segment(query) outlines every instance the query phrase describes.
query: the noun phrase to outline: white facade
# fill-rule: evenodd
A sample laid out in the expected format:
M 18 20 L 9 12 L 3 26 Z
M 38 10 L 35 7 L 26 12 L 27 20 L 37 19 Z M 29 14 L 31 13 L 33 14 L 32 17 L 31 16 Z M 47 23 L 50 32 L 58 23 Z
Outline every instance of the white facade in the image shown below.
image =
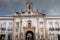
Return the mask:
M 39 14 L 39 13 L 35 13 L 31 11 L 31 9 L 28 9 L 26 12 L 22 13 L 19 15 L 19 14 L 16 14 L 15 16 L 10 16 L 8 17 L 8 16 L 6 16 L 5 17 L 3 16 L 3 17 L 0 17 L 0 35 L 5 34 L 5 40 L 8 40 L 8 34 L 10 34 L 12 36 L 12 32 L 14 34 L 14 38 L 15 38 L 15 35 L 20 35 L 20 30 L 23 34 L 25 30 L 24 30 L 24 27 L 27 27 L 28 26 L 28 21 L 30 20 L 31 21 L 31 26 L 35 27 L 37 29 L 35 30 L 36 33 L 35 34 L 36 34 L 36 38 L 38 38 L 38 30 L 40 33 L 39 35 L 40 35 L 40 38 L 42 38 L 42 33 L 44 37 L 44 39 L 46 35 L 45 35 L 45 29 L 47 27 L 47 30 L 46 31 L 47 31 L 48 37 L 49 40 L 58 40 L 58 35 L 60 35 L 60 16 L 58 17 L 57 16 L 52 16 L 50 17 L 50 16 L 47 16 L 45 15 L 43 16 L 43 13 L 41 13 Z M 20 25 L 18 24 L 19 22 L 22 21 L 22 24 Z M 18 32 L 16 32 L 16 30 L 15 30 L 17 25 Z M 14 24 L 14 20 L 16 22 L 16 24 Z M 17 17 L 16 19 L 15 17 Z M 14 31 L 12 31 L 14 29 Z M 43 30 L 44 32 L 42 32 Z M 0 36 L 0 38 L 2 37 Z M 28 11 L 30 11 L 28 12 Z M 31 12 L 29 13 L 29 12 Z M 35 15 L 37 15 L 35 16 Z M 44 16 L 46 16 L 44 17 Z M 21 19 L 22 18 L 22 20 Z M 44 20 L 44 19 L 46 19 Z M 20 26 L 22 26 L 20 27 Z M 21 27 L 23 27 L 21 28 Z M 21 15 L 21 16 L 20 16 Z M 20 17 L 21 17 L 21 18 Z M 45 22 L 46 21 L 46 22 Z M 45 27 L 46 26 L 46 27 Z M 15 29 L 14 28 L 15 28 Z M 20 29 L 21 29 L 21 30 Z
M 46 16 L 46 24 L 48 29 L 47 31 L 48 31 L 48 34 L 49 36 L 48 36 L 50 40 L 58 40 L 58 35 L 60 35 L 60 17 L 48 17 Z M 13 17 L 0 17 L 0 36 L 1 34 L 5 34 L 6 35 L 6 39 L 8 35 L 7 34 L 10 34 L 11 33 L 12 34 L 12 31 L 11 28 L 13 27 Z M 36 33 L 38 29 L 37 20 L 36 18 L 32 18 L 32 19 L 29 18 L 22 18 L 22 27 L 24 27 L 29 24 L 27 22 L 28 20 L 31 20 L 32 21 L 32 25 L 35 27 L 36 27 Z M 40 28 L 44 28 L 44 25 L 42 24 L 39 25 L 39 30 Z M 39 22 L 44 22 L 43 18 L 39 18 Z M 1 30 L 1 28 L 7 28 L 5 30 Z M 24 32 L 23 28 L 22 29 L 21 31 Z M 10 29 L 10 31 L 8 29 Z M 18 21 L 20 21 L 18 20 Z M 51 29 L 50 29 L 51 28 Z M 7 40 L 7 39 L 6 40 Z

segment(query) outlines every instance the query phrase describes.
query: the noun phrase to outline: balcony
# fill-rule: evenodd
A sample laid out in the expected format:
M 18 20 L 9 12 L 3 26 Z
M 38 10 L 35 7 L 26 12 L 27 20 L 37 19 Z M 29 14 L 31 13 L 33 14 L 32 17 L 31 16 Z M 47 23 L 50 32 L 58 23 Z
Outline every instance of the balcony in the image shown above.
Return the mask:
M 56 31 L 60 31 L 60 28 L 55 28 Z
M 1 28 L 0 27 L 1 31 L 5 31 L 7 29 L 5 28 Z
M 49 28 L 49 31 L 60 31 L 60 28 Z
M 49 31 L 54 31 L 54 28 L 49 28 Z

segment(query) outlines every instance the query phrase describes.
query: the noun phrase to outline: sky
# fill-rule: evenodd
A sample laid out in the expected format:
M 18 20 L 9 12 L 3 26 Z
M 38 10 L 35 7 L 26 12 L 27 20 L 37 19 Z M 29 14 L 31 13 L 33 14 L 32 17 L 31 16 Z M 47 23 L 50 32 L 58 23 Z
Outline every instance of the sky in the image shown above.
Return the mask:
M 47 16 L 52 15 L 58 15 L 56 16 L 60 15 L 60 0 L 30 0 L 33 4 L 33 8 L 32 6 L 34 13 L 37 9 L 39 13 L 40 12 L 43 10 L 44 10 L 44 12 Z M 9 16 L 14 15 L 16 11 L 21 12 L 21 10 L 25 11 L 26 9 L 26 2 L 29 0 L 0 0 L 0 16 Z

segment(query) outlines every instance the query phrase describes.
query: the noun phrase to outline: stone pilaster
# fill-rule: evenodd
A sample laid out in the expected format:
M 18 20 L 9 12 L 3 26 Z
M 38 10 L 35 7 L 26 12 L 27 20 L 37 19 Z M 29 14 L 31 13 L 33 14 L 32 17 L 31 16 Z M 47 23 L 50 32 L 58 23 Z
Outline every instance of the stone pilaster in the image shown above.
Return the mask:
M 21 40 L 22 28 L 22 18 L 20 18 L 20 40 Z
M 48 40 L 48 30 L 46 24 L 46 16 L 43 17 L 44 21 L 45 31 L 45 40 Z
M 37 17 L 37 27 L 38 31 L 37 29 L 38 33 L 38 40 L 40 40 L 40 36 L 39 29 L 39 19 Z

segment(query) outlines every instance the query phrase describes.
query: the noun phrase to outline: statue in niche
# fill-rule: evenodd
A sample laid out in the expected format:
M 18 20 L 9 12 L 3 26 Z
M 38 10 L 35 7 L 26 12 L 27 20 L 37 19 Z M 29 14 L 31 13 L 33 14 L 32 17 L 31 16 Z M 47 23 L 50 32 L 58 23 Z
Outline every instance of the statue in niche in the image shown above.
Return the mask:
M 31 20 L 28 20 L 28 27 L 31 28 Z
M 31 23 L 28 23 L 28 27 L 31 28 Z

